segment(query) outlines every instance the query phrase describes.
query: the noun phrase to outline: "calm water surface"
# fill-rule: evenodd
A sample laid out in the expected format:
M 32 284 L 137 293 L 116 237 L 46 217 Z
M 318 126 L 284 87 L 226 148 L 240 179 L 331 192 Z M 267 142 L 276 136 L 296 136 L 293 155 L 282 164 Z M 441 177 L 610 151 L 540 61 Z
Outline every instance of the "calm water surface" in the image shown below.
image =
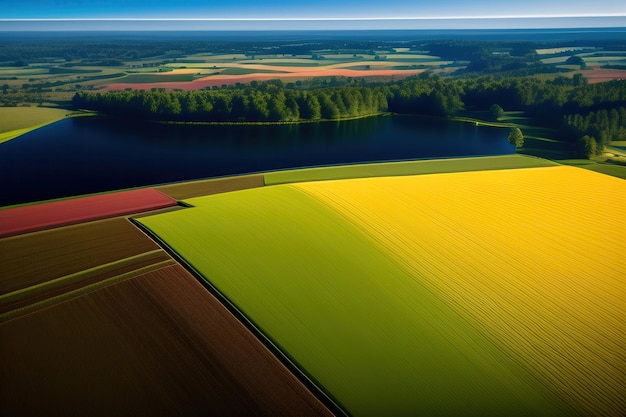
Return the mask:
M 143 122 L 132 122 L 100 117 L 82 117 L 63 120 L 0 145 L 0 206 L 105 191 L 186 180 L 298 167 L 377 161 L 484 155 L 496 155 L 514 153 L 516 149 L 507 142 L 505 129 L 490 128 L 410 116 L 387 116 L 340 122 L 287 125 L 243 126 L 206 126 L 172 125 Z

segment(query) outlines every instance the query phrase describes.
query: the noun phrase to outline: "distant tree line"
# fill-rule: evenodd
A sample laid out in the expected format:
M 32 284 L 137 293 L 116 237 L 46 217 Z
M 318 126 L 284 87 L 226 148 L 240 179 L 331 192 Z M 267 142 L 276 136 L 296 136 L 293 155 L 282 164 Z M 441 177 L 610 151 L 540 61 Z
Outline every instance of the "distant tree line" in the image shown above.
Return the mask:
M 97 93 L 78 92 L 73 99 L 73 105 L 78 108 L 88 109 L 125 117 L 134 117 L 151 120 L 210 122 L 282 122 L 312 120 L 332 120 L 376 114 L 387 110 L 388 106 L 384 93 L 379 89 L 360 87 L 341 87 L 311 90 L 298 90 L 285 88 L 281 82 L 264 82 L 213 90 L 183 91 L 167 92 L 161 89 L 153 89 L 149 91 L 132 91 L 128 90 Z
M 587 85 L 585 78 L 581 76 L 563 80 L 560 76 L 551 81 L 546 81 L 533 77 L 498 77 L 488 76 L 452 79 L 443 79 L 425 74 L 380 86 L 387 95 L 390 111 L 401 113 L 412 113 L 454 115 L 462 109 L 488 110 L 495 104 L 504 109 L 525 111 L 548 126 L 560 128 L 562 116 L 566 114 L 585 113 L 604 109 L 609 111 L 620 106 L 626 106 L 626 81 L 621 80 Z

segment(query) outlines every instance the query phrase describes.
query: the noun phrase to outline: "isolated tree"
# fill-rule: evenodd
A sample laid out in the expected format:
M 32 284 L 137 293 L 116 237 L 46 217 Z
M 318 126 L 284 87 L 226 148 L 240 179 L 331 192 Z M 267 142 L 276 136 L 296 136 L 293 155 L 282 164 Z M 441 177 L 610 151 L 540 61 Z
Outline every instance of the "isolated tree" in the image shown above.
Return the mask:
M 579 65 L 581 70 L 586 68 L 586 63 L 580 56 L 574 55 L 568 58 L 565 62 L 565 64 L 570 65 Z
M 520 129 L 516 127 L 511 129 L 508 135 L 508 141 L 517 148 L 519 148 L 523 146 L 524 142 L 524 138 L 522 133 Z
M 584 135 L 580 140 L 579 144 L 582 153 L 584 157 L 588 159 L 597 154 L 598 152 L 598 146 L 597 142 L 595 138 L 588 135 Z
M 496 121 L 501 117 L 503 116 L 504 111 L 502 107 L 497 104 L 490 105 L 489 112 L 492 120 Z

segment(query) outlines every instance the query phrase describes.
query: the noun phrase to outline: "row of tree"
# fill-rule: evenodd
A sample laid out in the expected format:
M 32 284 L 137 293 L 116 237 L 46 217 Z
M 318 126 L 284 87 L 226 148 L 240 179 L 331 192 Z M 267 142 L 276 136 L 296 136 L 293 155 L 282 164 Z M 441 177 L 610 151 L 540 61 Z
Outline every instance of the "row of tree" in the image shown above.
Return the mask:
M 183 91 L 166 92 L 160 89 L 153 89 L 149 91 L 115 91 L 103 93 L 93 93 L 79 92 L 72 98 L 74 107 L 100 111 L 109 114 L 155 120 L 186 121 L 204 121 L 235 122 L 244 121 L 253 122 L 276 121 L 327 120 L 347 118 L 376 114 L 387 110 L 388 106 L 384 93 L 379 89 L 359 87 L 347 87 L 311 90 L 299 90 L 287 89 L 278 83 L 261 83 L 255 88 L 249 85 L 241 87 L 215 90 Z

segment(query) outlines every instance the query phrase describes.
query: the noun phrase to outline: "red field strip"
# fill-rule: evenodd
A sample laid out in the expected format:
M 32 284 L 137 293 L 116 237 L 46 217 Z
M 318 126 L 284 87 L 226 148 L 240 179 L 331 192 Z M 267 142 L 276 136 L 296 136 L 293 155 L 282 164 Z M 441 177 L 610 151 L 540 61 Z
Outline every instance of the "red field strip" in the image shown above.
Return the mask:
M 148 188 L 93 196 L 13 208 L 0 211 L 0 237 L 6 237 L 25 233 L 40 230 L 122 215 L 158 209 L 177 205 L 177 201 L 154 189 Z
M 613 69 L 605 68 L 592 68 L 594 69 L 580 71 L 588 81 L 591 84 L 610 81 L 615 80 L 621 80 L 626 79 L 626 70 Z

